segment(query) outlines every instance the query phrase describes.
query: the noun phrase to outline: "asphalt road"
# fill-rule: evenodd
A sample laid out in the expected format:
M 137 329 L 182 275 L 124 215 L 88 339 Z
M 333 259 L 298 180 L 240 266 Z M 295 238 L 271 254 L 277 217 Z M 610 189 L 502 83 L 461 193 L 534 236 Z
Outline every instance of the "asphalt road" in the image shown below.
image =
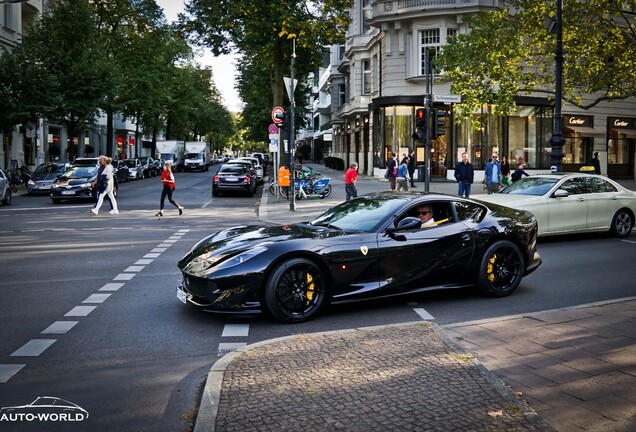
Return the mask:
M 538 242 L 544 263 L 539 270 L 523 280 L 519 289 L 511 296 L 500 299 L 485 298 L 469 290 L 442 291 L 401 298 L 334 307 L 313 321 L 296 325 L 281 325 L 264 316 L 222 315 L 207 314 L 178 302 L 174 291 L 179 278 L 176 262 L 190 247 L 211 230 L 255 221 L 260 196 L 210 198 L 210 183 L 214 169 L 206 173 L 178 173 L 175 199 L 187 209 L 182 217 L 167 203 L 165 218 L 155 218 L 161 186 L 158 178 L 122 184 L 118 199 L 121 215 L 112 216 L 105 212 L 95 216 L 87 212 L 90 203 L 53 205 L 47 197 L 16 196 L 11 207 L 0 207 L 0 407 L 26 405 L 41 396 L 54 396 L 74 402 L 90 414 L 82 423 L 62 422 L 23 422 L 19 424 L 0 421 L 0 430 L 187 431 L 198 406 L 199 392 L 211 365 L 229 350 L 245 344 L 291 334 L 414 321 L 430 317 L 443 324 L 558 308 L 633 295 L 633 258 L 636 254 L 636 234 L 622 241 L 602 235 L 551 238 Z

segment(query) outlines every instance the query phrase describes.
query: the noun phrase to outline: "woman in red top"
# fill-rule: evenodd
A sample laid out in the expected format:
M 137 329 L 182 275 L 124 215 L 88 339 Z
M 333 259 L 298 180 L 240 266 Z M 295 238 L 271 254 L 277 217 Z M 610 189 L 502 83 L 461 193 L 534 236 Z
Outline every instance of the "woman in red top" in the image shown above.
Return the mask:
M 349 168 L 346 172 L 345 177 L 345 183 L 346 201 L 348 201 L 352 198 L 357 198 L 357 173 L 358 163 L 354 162 L 350 164 Z
M 173 204 L 178 210 L 181 216 L 184 208 L 177 203 L 177 202 L 173 200 L 172 195 L 175 188 L 175 179 L 171 169 L 171 164 L 167 163 L 164 166 L 164 170 L 162 173 L 161 178 L 163 185 L 161 196 L 160 205 L 160 211 L 155 215 L 160 217 L 163 216 L 164 202 L 167 195 L 169 202 Z

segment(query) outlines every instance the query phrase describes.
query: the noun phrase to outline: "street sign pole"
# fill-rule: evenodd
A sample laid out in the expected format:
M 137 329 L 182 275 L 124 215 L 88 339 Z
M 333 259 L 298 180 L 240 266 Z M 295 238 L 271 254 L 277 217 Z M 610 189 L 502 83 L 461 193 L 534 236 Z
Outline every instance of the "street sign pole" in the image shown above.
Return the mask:
M 295 60 L 296 55 L 295 48 L 295 37 L 292 41 L 293 47 L 292 51 L 291 66 L 291 96 L 290 101 L 291 105 L 290 124 L 290 144 L 289 142 L 290 150 L 289 166 L 291 173 L 291 180 L 290 191 L 291 195 L 290 206 L 290 211 L 296 212 L 295 191 L 295 183 L 296 177 L 292 162 L 293 151 L 295 150 L 295 129 L 294 120 L 295 100 L 294 96 L 295 90 L 294 82 L 295 82 L 294 76 Z
M 428 46 L 425 51 L 426 87 L 426 94 L 424 103 L 426 110 L 427 120 L 426 118 L 427 127 L 425 133 L 425 192 L 430 192 L 431 161 L 431 129 L 432 121 L 437 119 L 432 119 L 431 110 L 432 112 L 432 66 L 430 58 L 430 51 Z

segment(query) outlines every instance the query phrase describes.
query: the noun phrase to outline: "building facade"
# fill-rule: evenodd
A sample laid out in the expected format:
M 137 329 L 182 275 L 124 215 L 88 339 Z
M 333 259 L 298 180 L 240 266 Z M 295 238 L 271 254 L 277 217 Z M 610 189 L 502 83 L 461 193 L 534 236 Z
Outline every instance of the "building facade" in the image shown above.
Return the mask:
M 444 111 L 444 135 L 433 138 L 430 161 L 425 160 L 424 142 L 414 138 L 414 111 L 424 106 L 427 89 L 425 63 L 426 51 L 433 59 L 452 35 L 469 31 L 462 21 L 465 15 L 488 11 L 499 6 L 496 0 L 355 0 L 351 11 L 351 21 L 346 45 L 331 48 L 332 62 L 328 79 L 332 105 L 331 125 L 333 136 L 331 155 L 344 159 L 346 167 L 352 160 L 359 162 L 361 172 L 382 177 L 386 159 L 394 152 L 400 157 L 415 148 L 418 165 L 428 166 L 430 175 L 453 179 L 453 168 L 465 151 L 477 170 L 483 169 L 493 151 L 508 158 L 511 168 L 522 162 L 529 173 L 550 171 L 550 144 L 554 123 L 554 103 L 546 97 L 530 96 L 517 98 L 517 113 L 509 116 L 496 116 L 492 106 L 484 105 L 480 111 L 472 114 L 479 117 L 483 128 L 474 129 L 472 119 L 454 119 L 451 104 L 444 102 L 444 95 L 450 95 L 451 83 L 435 77 L 431 84 L 431 92 L 441 102 L 434 102 L 434 108 Z M 636 98 L 630 98 L 620 101 L 600 103 L 588 111 L 563 103 L 564 171 L 577 171 L 591 160 L 595 152 L 599 153 L 602 173 L 617 178 L 636 178 Z

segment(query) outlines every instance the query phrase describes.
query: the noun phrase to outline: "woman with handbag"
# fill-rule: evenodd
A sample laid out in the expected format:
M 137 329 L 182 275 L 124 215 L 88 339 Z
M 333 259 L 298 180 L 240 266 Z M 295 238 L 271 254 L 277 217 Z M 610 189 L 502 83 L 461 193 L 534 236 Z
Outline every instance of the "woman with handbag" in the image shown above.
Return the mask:
M 97 215 L 103 203 L 104 197 L 108 196 L 112 209 L 108 212 L 111 214 L 117 214 L 119 213 L 116 200 L 113 192 L 114 190 L 114 171 L 112 165 L 110 165 L 112 158 L 102 155 L 98 157 L 98 161 L 101 166 L 96 178 L 93 183 L 93 187 L 97 186 L 98 198 L 95 207 L 90 209 L 92 213 Z
M 169 202 L 175 206 L 178 210 L 180 215 L 182 215 L 184 208 L 177 203 L 173 198 L 173 193 L 175 189 L 175 178 L 171 168 L 171 164 L 167 162 L 164 166 L 164 170 L 162 173 L 161 178 L 163 185 L 160 202 L 160 211 L 155 215 L 159 217 L 163 216 L 164 212 L 163 213 L 165 198 L 168 197 Z

